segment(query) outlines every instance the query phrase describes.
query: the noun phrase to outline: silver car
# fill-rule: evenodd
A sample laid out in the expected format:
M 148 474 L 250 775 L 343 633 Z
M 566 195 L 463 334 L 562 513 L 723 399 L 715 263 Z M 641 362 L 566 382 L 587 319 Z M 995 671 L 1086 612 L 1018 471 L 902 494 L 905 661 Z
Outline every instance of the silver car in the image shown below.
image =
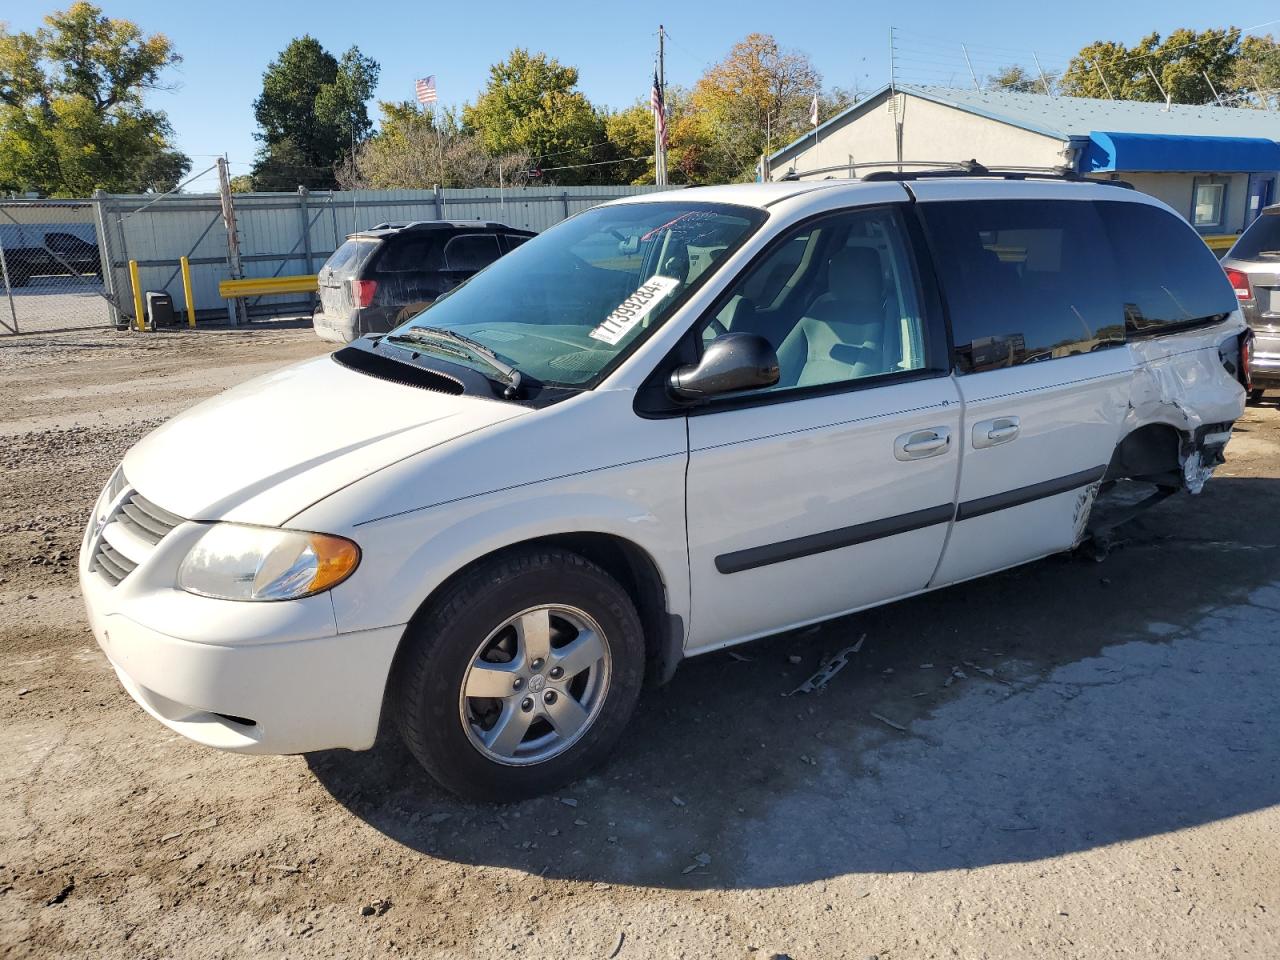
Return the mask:
M 1244 232 L 1222 260 L 1222 265 L 1235 291 L 1245 317 L 1255 336 L 1250 366 L 1252 385 L 1249 400 L 1258 402 L 1266 389 L 1280 389 L 1280 203 L 1262 209 L 1262 213 Z

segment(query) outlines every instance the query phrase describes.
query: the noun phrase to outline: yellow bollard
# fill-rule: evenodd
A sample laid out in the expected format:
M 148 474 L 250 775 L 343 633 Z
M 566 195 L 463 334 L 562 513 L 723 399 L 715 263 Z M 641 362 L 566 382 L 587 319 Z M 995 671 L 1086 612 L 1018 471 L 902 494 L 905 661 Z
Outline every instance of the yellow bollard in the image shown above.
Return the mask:
M 132 287 L 135 310 L 136 329 L 140 331 L 145 330 L 145 322 L 142 293 L 140 283 L 138 264 L 136 260 L 129 260 L 129 274 Z
M 193 329 L 196 324 L 189 266 L 189 259 L 185 256 L 181 256 L 180 262 L 188 326 Z

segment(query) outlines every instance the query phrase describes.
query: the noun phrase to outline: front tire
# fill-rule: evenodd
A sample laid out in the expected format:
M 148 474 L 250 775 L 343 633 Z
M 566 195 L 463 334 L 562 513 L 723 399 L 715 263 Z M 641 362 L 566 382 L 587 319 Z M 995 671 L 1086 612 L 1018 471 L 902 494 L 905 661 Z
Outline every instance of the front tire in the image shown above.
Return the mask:
M 1250 391 L 1248 395 L 1248 404 L 1256 406 L 1262 403 L 1264 395 L 1264 389 L 1256 388 Z
M 509 802 L 544 793 L 583 775 L 610 755 L 634 709 L 643 679 L 645 641 L 632 599 L 607 572 L 579 555 L 556 548 L 519 549 L 484 562 L 461 576 L 412 623 L 392 680 L 395 716 L 406 744 L 425 769 L 446 789 L 473 800 Z

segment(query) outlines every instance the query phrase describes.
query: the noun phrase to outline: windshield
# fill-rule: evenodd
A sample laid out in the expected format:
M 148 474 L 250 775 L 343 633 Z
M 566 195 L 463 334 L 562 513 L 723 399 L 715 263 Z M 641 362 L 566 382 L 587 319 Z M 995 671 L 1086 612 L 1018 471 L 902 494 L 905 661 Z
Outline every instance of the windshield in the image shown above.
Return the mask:
M 1280 256 L 1280 208 L 1273 211 L 1269 211 L 1258 217 L 1243 234 L 1229 253 L 1229 257 L 1241 259 L 1253 259 L 1265 256 L 1269 258 Z
M 510 253 L 388 335 L 392 342 L 414 328 L 439 328 L 463 335 L 487 348 L 522 374 L 549 385 L 580 386 L 595 380 L 618 356 L 664 322 L 681 295 L 710 276 L 727 253 L 741 243 L 765 217 L 764 211 L 726 205 L 671 201 L 597 207 L 560 224 Z

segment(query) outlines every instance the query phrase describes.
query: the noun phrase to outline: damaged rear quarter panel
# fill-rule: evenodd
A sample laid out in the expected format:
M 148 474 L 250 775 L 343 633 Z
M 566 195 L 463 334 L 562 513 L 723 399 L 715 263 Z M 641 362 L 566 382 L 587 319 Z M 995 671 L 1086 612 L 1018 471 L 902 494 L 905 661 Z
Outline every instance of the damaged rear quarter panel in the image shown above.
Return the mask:
M 1175 428 L 1182 438 L 1180 462 L 1187 490 L 1198 494 L 1212 473 L 1218 457 L 1205 448 L 1214 446 L 1215 432 L 1209 432 L 1210 444 L 1200 428 L 1215 424 L 1229 424 L 1243 415 L 1246 391 L 1237 379 L 1225 369 L 1217 349 L 1223 341 L 1239 335 L 1247 328 L 1238 309 L 1221 323 L 1202 329 L 1131 341 L 1128 345 L 1135 363 L 1129 406 L 1121 433 L 1123 437 L 1144 426 L 1161 423 Z

